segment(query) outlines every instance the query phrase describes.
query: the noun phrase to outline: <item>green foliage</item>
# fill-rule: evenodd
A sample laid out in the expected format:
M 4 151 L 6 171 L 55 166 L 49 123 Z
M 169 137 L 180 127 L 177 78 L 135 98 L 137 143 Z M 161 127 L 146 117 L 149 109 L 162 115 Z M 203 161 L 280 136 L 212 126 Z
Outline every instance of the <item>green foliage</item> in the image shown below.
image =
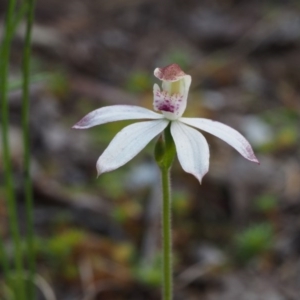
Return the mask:
M 157 163 L 160 168 L 165 168 L 169 169 L 170 168 L 172 164 L 176 154 L 176 150 L 175 146 L 170 130 L 170 123 L 164 131 L 164 135 L 163 138 L 159 138 L 156 144 L 154 153 L 155 159 Z
M 254 206 L 257 211 L 263 213 L 267 213 L 275 210 L 278 206 L 278 200 L 276 196 L 269 194 L 263 194 L 256 199 L 254 203 Z
M 17 288 L 17 284 L 15 279 L 16 278 L 12 276 L 8 276 L 11 278 L 9 278 L 11 282 L 11 286 L 8 286 L 5 282 L 0 282 L 0 299 L 14 300 L 15 299 L 14 292 L 15 288 Z
M 83 241 L 84 236 L 83 232 L 74 229 L 72 230 L 65 231 L 58 235 L 53 236 L 52 238 L 47 241 L 47 251 L 50 256 L 57 258 L 64 258 L 70 255 L 71 254 L 73 249 Z
M 47 239 L 43 238 L 36 238 L 34 243 L 35 251 L 36 255 L 50 264 L 53 272 L 58 273 L 66 279 L 75 279 L 78 275 L 77 265 L 73 264 L 76 257 L 76 250 L 79 245 L 82 244 L 85 237 L 83 232 L 79 230 L 75 229 L 68 229 Z
M 132 219 L 136 219 L 140 217 L 141 213 L 142 210 L 141 205 L 138 201 L 134 201 L 134 199 L 123 200 L 117 202 L 111 214 L 114 219 L 115 220 L 119 223 L 124 223 L 129 220 Z
M 299 134 L 298 129 L 298 125 L 288 124 L 286 125 L 282 126 L 277 130 L 275 135 L 274 136 L 273 140 L 272 140 L 260 147 L 259 151 L 265 153 L 275 152 L 278 151 L 288 149 L 297 145 Z
M 77 265 L 70 263 L 65 265 L 64 264 L 63 273 L 64 277 L 69 280 L 71 280 L 77 278 L 78 274 L 78 270 Z
M 300 115 L 296 109 L 284 107 L 270 110 L 262 114 L 262 118 L 271 125 L 274 130 L 274 136 L 272 140 L 260 147 L 259 151 L 266 153 L 274 152 L 291 148 L 296 146 L 298 142 L 299 138 L 299 123 L 298 125 Z
M 162 256 L 158 255 L 154 259 L 152 264 L 140 264 L 135 267 L 133 271 L 135 278 L 142 283 L 148 285 L 148 286 L 157 287 L 161 285 L 162 278 L 161 269 L 161 257 Z
M 82 243 L 84 238 L 84 233 L 78 230 L 74 229 L 70 229 L 62 232 L 62 233 L 54 235 L 54 236 L 48 239 L 42 239 L 40 238 L 35 240 L 36 253 L 41 256 L 51 261 L 55 261 L 55 264 L 58 265 L 65 262 L 66 259 L 69 259 L 75 247 Z
M 151 90 L 152 88 L 152 78 L 149 74 L 148 72 L 138 71 L 133 72 L 135 73 L 129 74 L 128 79 L 125 85 L 125 89 L 129 91 L 129 92 L 138 93 L 139 93 Z
M 276 141 L 281 147 L 282 148 L 286 148 L 290 146 L 296 145 L 298 137 L 298 131 L 299 133 L 298 126 L 296 126 L 289 125 L 281 128 L 278 132 L 277 136 Z
M 263 118 L 270 124 L 276 126 L 288 124 L 294 124 L 298 122 L 299 118 L 299 112 L 295 109 L 283 107 L 280 107 L 280 108 L 269 110 L 262 115 Z
M 236 253 L 236 257 L 239 262 L 245 263 L 254 258 L 264 254 L 270 251 L 272 247 L 274 239 L 274 233 L 273 229 L 271 225 L 267 223 L 263 223 L 261 224 L 257 224 L 253 225 L 241 232 L 236 235 L 234 242 Z
M 126 210 L 122 207 L 115 207 L 113 211 L 112 210 L 112 215 L 113 219 L 117 221 L 118 223 L 122 223 L 126 222 L 127 219 L 128 221 L 128 215 Z
M 101 180 L 97 179 L 95 179 L 95 184 L 97 184 L 101 190 L 103 194 L 104 194 L 113 199 L 116 199 L 123 195 L 124 191 L 124 186 L 126 170 L 126 166 L 125 168 L 116 170 L 114 172 L 106 173 L 102 175 L 101 176 Z
M 156 161 L 159 166 L 161 166 L 163 161 L 165 150 L 165 145 L 162 134 L 160 135 L 155 145 L 154 152 L 154 156 Z
M 39 74 L 31 75 L 30 79 L 30 83 L 32 84 L 34 83 L 45 82 L 53 77 L 51 76 L 53 75 L 46 73 L 37 73 Z M 9 91 L 11 91 L 21 89 L 22 85 L 23 82 L 21 78 L 10 79 L 8 86 Z

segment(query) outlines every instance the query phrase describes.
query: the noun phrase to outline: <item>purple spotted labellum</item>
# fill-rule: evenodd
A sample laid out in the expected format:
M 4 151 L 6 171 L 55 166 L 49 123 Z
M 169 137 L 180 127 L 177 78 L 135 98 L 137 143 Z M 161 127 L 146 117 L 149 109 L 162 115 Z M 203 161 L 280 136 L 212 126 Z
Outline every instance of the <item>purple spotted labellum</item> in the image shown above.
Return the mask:
M 226 142 L 234 148 L 244 157 L 250 161 L 258 163 L 251 146 L 247 140 L 238 132 L 234 129 L 222 123 L 202 118 L 184 118 L 182 116 L 186 108 L 188 94 L 191 82 L 191 76 L 184 73 L 177 64 L 172 64 L 163 68 L 158 68 L 154 70 L 154 75 L 162 81 L 162 89 L 155 83 L 153 88 L 154 96 L 153 106 L 157 113 L 142 107 L 127 105 L 116 105 L 104 107 L 94 110 L 72 127 L 76 129 L 84 129 L 110 122 L 122 120 L 136 119 L 149 119 L 147 121 L 131 124 L 120 131 L 114 138 L 99 158 L 97 162 L 97 167 L 98 175 L 114 170 L 124 165 L 135 156 L 155 137 L 163 131 L 171 123 L 170 129 L 176 148 L 178 159 L 182 167 L 187 173 L 191 173 L 201 182 L 203 176 L 207 173 L 209 166 L 209 150 L 207 142 L 203 135 L 197 129 L 205 131 L 221 139 Z

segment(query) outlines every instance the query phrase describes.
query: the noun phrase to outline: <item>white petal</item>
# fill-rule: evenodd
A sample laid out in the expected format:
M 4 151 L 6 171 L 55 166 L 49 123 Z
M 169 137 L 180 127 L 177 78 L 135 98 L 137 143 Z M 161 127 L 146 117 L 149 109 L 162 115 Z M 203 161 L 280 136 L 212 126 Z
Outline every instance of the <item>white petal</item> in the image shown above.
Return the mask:
M 97 109 L 93 111 L 88 114 L 76 124 L 72 128 L 79 129 L 84 129 L 110 122 L 122 120 L 139 119 L 159 119 L 163 118 L 163 115 L 154 112 L 145 108 L 137 106 L 125 105 L 115 105 L 111 106 L 108 106 Z
M 99 158 L 97 162 L 97 167 L 98 175 L 107 172 L 114 170 L 120 167 L 126 163 L 139 153 L 152 139 L 166 128 L 169 122 L 163 119 L 164 120 L 158 120 L 135 123 L 128 126 L 123 129 L 117 134 L 103 153 Z
M 175 143 L 178 157 L 180 163 L 182 167 L 186 172 L 194 175 L 199 181 L 201 184 L 202 177 L 208 172 L 209 164 L 209 150 L 207 142 L 203 135 L 198 131 L 177 121 L 173 121 L 171 127 L 171 133 Z
M 254 162 L 259 163 L 255 156 L 251 146 L 247 140 L 236 130 L 222 123 L 202 118 L 180 118 L 179 120 L 184 123 L 188 125 L 192 126 L 205 131 L 221 139 L 226 142 L 234 148 L 244 157 L 249 160 Z

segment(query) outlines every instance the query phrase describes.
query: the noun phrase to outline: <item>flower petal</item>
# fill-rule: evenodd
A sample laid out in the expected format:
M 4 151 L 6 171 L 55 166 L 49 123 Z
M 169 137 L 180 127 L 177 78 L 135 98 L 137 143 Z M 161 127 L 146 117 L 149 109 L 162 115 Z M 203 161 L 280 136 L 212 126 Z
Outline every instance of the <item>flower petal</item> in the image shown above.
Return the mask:
M 192 126 L 205 131 L 221 139 L 226 142 L 234 148 L 244 157 L 249 160 L 253 162 L 259 163 L 253 151 L 251 146 L 247 140 L 236 130 L 222 123 L 202 118 L 180 118 L 179 120 L 184 123 L 188 125 Z
M 208 172 L 209 164 L 209 150 L 207 142 L 203 135 L 198 131 L 177 121 L 173 121 L 171 127 L 171 133 L 175 143 L 178 157 L 180 163 L 182 167 L 186 172 L 194 175 L 199 181 L 201 184 L 202 177 Z
M 122 120 L 139 119 L 159 119 L 163 118 L 163 115 L 154 112 L 145 108 L 137 106 L 125 105 L 114 105 L 112 106 L 108 106 L 97 109 L 93 111 L 88 114 L 76 124 L 71 128 L 78 129 L 84 129 L 110 122 Z
M 121 130 L 114 138 L 110 143 L 103 153 L 99 158 L 96 165 L 98 173 L 98 175 L 107 172 L 114 170 L 124 165 L 141 151 L 152 139 L 166 128 L 169 122 L 163 119 L 164 120 L 156 120 L 136 123 L 128 126 Z

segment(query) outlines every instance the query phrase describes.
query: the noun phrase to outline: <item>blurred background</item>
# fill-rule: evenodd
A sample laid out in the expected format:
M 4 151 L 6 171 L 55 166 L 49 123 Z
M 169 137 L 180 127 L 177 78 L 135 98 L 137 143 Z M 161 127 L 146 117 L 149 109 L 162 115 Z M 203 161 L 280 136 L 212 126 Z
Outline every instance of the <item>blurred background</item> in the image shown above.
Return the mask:
M 87 113 L 102 106 L 117 104 L 135 104 L 152 109 L 153 70 L 171 63 L 178 63 L 186 73 L 192 75 L 192 85 L 185 116 L 210 118 L 228 124 L 243 133 L 253 146 L 261 166 L 248 162 L 225 143 L 205 133 L 211 149 L 210 170 L 201 184 L 191 175 L 184 173 L 176 160 L 172 169 L 175 300 L 297 300 L 300 294 L 300 117 L 300 1 L 176 0 L 113 0 L 107 1 L 81 0 L 38 0 L 33 35 L 33 46 L 30 123 L 33 184 L 35 201 L 34 213 L 36 238 L 37 268 L 41 281 L 48 284 L 48 290 L 40 282 L 40 289 L 48 291 L 48 299 L 53 291 L 57 299 L 70 300 L 118 299 L 155 300 L 160 298 L 160 186 L 159 173 L 153 158 L 154 141 L 124 167 L 96 178 L 96 161 L 116 133 L 130 122 L 117 122 L 77 132 L 70 128 Z M 24 40 L 24 24 L 21 23 L 13 43 L 10 74 L 10 138 L 18 199 L 20 228 L 24 231 L 24 197 L 22 189 L 21 98 L 20 78 L 21 51 Z M 7 210 L 3 188 L 3 172 L 0 155 L 0 229 L 11 257 L 14 253 L 7 224 Z M 0 31 L 4 29 L 5 1 L 0 1 Z

